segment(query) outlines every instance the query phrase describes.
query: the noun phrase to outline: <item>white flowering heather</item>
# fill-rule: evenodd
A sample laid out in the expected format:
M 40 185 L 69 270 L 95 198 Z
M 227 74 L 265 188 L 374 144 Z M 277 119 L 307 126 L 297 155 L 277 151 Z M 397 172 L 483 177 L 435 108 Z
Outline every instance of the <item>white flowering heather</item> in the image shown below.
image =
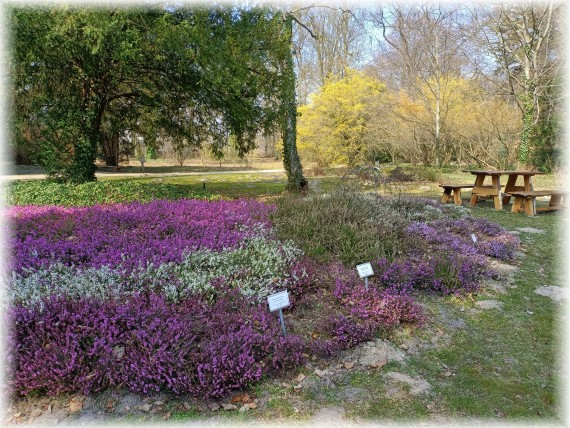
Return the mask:
M 157 267 L 150 265 L 141 275 L 148 278 L 157 277 L 173 277 L 177 280 L 165 286 L 161 286 L 159 282 L 154 282 L 166 296 L 170 300 L 178 300 L 190 295 L 208 293 L 212 291 L 211 280 L 223 277 L 227 283 L 239 289 L 245 295 L 261 300 L 277 288 L 286 286 L 287 279 L 286 275 L 288 266 L 295 260 L 302 255 L 302 251 L 295 247 L 291 242 L 282 243 L 258 237 L 246 241 L 242 246 L 235 250 L 218 252 L 205 249 L 185 254 L 180 262 L 165 264 Z
M 51 296 L 67 296 L 78 299 L 88 297 L 106 299 L 116 296 L 135 293 L 147 289 L 162 294 L 172 302 L 194 294 L 207 294 L 213 292 L 211 281 L 223 277 L 227 284 L 240 289 L 242 293 L 259 301 L 278 288 L 288 286 L 288 267 L 303 253 L 290 242 L 283 243 L 259 237 L 244 240 L 240 247 L 231 250 L 217 251 L 206 249 L 185 253 L 179 263 L 149 264 L 144 268 L 134 269 L 128 276 L 120 266 L 114 269 L 106 265 L 98 268 L 86 268 L 68 267 L 59 262 L 42 269 L 24 269 L 22 273 L 13 273 L 12 284 L 8 291 L 8 301 L 28 306 L 39 303 L 45 298 Z
M 79 269 L 75 267 L 69 267 L 58 262 L 45 269 L 34 270 L 25 268 L 22 273 L 12 272 L 12 287 L 8 288 L 8 300 L 13 303 L 19 303 L 27 306 L 35 304 L 49 296 L 68 296 L 74 298 L 92 297 L 97 298 L 106 298 L 124 293 L 124 278 L 119 272 L 107 266 L 96 268 Z

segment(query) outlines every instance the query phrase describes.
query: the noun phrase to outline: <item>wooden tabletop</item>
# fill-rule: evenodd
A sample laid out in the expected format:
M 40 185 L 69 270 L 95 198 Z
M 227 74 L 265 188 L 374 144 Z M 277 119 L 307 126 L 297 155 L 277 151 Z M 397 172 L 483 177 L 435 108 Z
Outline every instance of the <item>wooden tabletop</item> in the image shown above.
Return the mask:
M 489 176 L 498 175 L 516 175 L 531 176 L 535 175 L 544 174 L 543 172 L 535 171 L 527 171 L 505 170 L 463 170 L 463 172 L 467 172 L 476 175 L 491 175 Z

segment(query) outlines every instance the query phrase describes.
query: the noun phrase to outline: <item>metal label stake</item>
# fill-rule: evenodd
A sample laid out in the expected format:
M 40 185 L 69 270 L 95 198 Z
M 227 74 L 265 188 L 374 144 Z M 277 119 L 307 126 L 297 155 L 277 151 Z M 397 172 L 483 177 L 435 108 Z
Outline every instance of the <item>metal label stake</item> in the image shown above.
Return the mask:
M 281 327 L 284 335 L 286 335 L 286 330 L 283 316 L 282 309 L 290 305 L 287 289 L 283 291 L 269 296 L 267 298 L 270 312 L 274 312 L 274 311 L 278 310 Z
M 374 275 L 374 273 L 371 265 L 370 262 L 368 262 L 356 266 L 357 270 L 359 274 L 360 278 L 364 278 L 365 282 L 365 287 L 367 291 L 368 288 L 368 277 Z

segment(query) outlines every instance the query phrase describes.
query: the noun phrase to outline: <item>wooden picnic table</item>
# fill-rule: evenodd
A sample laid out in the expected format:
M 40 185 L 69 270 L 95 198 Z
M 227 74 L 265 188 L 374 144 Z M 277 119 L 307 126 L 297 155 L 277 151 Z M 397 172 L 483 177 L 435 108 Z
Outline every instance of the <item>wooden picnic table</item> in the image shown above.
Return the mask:
M 480 197 L 493 197 L 494 205 L 496 210 L 502 210 L 504 205 L 508 204 L 512 196 L 507 193 L 515 191 L 533 191 L 532 177 L 544 173 L 537 171 L 494 170 L 466 170 L 462 172 L 468 172 L 476 176 L 475 183 L 472 192 L 470 203 L 470 207 L 474 207 Z M 503 192 L 501 191 L 502 187 L 500 180 L 501 175 L 508 175 L 508 179 Z M 519 176 L 523 176 L 523 185 L 516 184 Z M 485 180 L 488 176 L 492 179 L 490 184 L 485 185 Z

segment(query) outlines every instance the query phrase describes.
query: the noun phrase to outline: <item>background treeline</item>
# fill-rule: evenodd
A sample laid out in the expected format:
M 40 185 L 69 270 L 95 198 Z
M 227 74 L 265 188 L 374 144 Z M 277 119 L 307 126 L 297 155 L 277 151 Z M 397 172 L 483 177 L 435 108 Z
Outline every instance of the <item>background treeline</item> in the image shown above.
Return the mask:
M 294 121 L 291 117 L 292 59 L 295 65 L 298 112 L 297 143 L 303 161 L 323 166 L 386 162 L 410 162 L 439 167 L 455 163 L 494 168 L 531 167 L 551 171 L 561 164 L 563 100 L 563 5 L 546 2 L 523 4 L 440 5 L 436 3 L 380 5 L 313 5 L 286 11 L 269 5 L 257 9 L 238 4 L 197 8 L 174 6 L 149 9 L 13 8 L 9 14 L 12 33 L 11 72 L 13 88 L 14 123 L 12 141 L 16 163 L 41 163 L 56 177 L 84 181 L 93 179 L 95 157 L 112 166 L 129 157 L 156 157 L 168 152 L 181 166 L 186 158 L 209 152 L 217 160 L 231 152 L 241 156 L 251 152 L 262 140 L 264 152 L 279 155 L 283 147 L 294 147 Z M 287 130 L 287 144 L 282 143 Z
M 298 70 L 299 126 L 299 146 L 303 159 L 317 162 L 321 166 L 382 162 L 410 162 L 436 166 L 458 163 L 484 167 L 504 168 L 522 166 L 551 170 L 561 162 L 562 134 L 563 59 L 564 50 L 561 26 L 565 11 L 562 5 L 545 2 L 523 4 L 483 4 L 475 6 L 426 4 L 371 5 L 365 9 L 345 7 L 307 7 L 298 12 L 299 19 L 307 25 L 298 27 L 296 57 Z

